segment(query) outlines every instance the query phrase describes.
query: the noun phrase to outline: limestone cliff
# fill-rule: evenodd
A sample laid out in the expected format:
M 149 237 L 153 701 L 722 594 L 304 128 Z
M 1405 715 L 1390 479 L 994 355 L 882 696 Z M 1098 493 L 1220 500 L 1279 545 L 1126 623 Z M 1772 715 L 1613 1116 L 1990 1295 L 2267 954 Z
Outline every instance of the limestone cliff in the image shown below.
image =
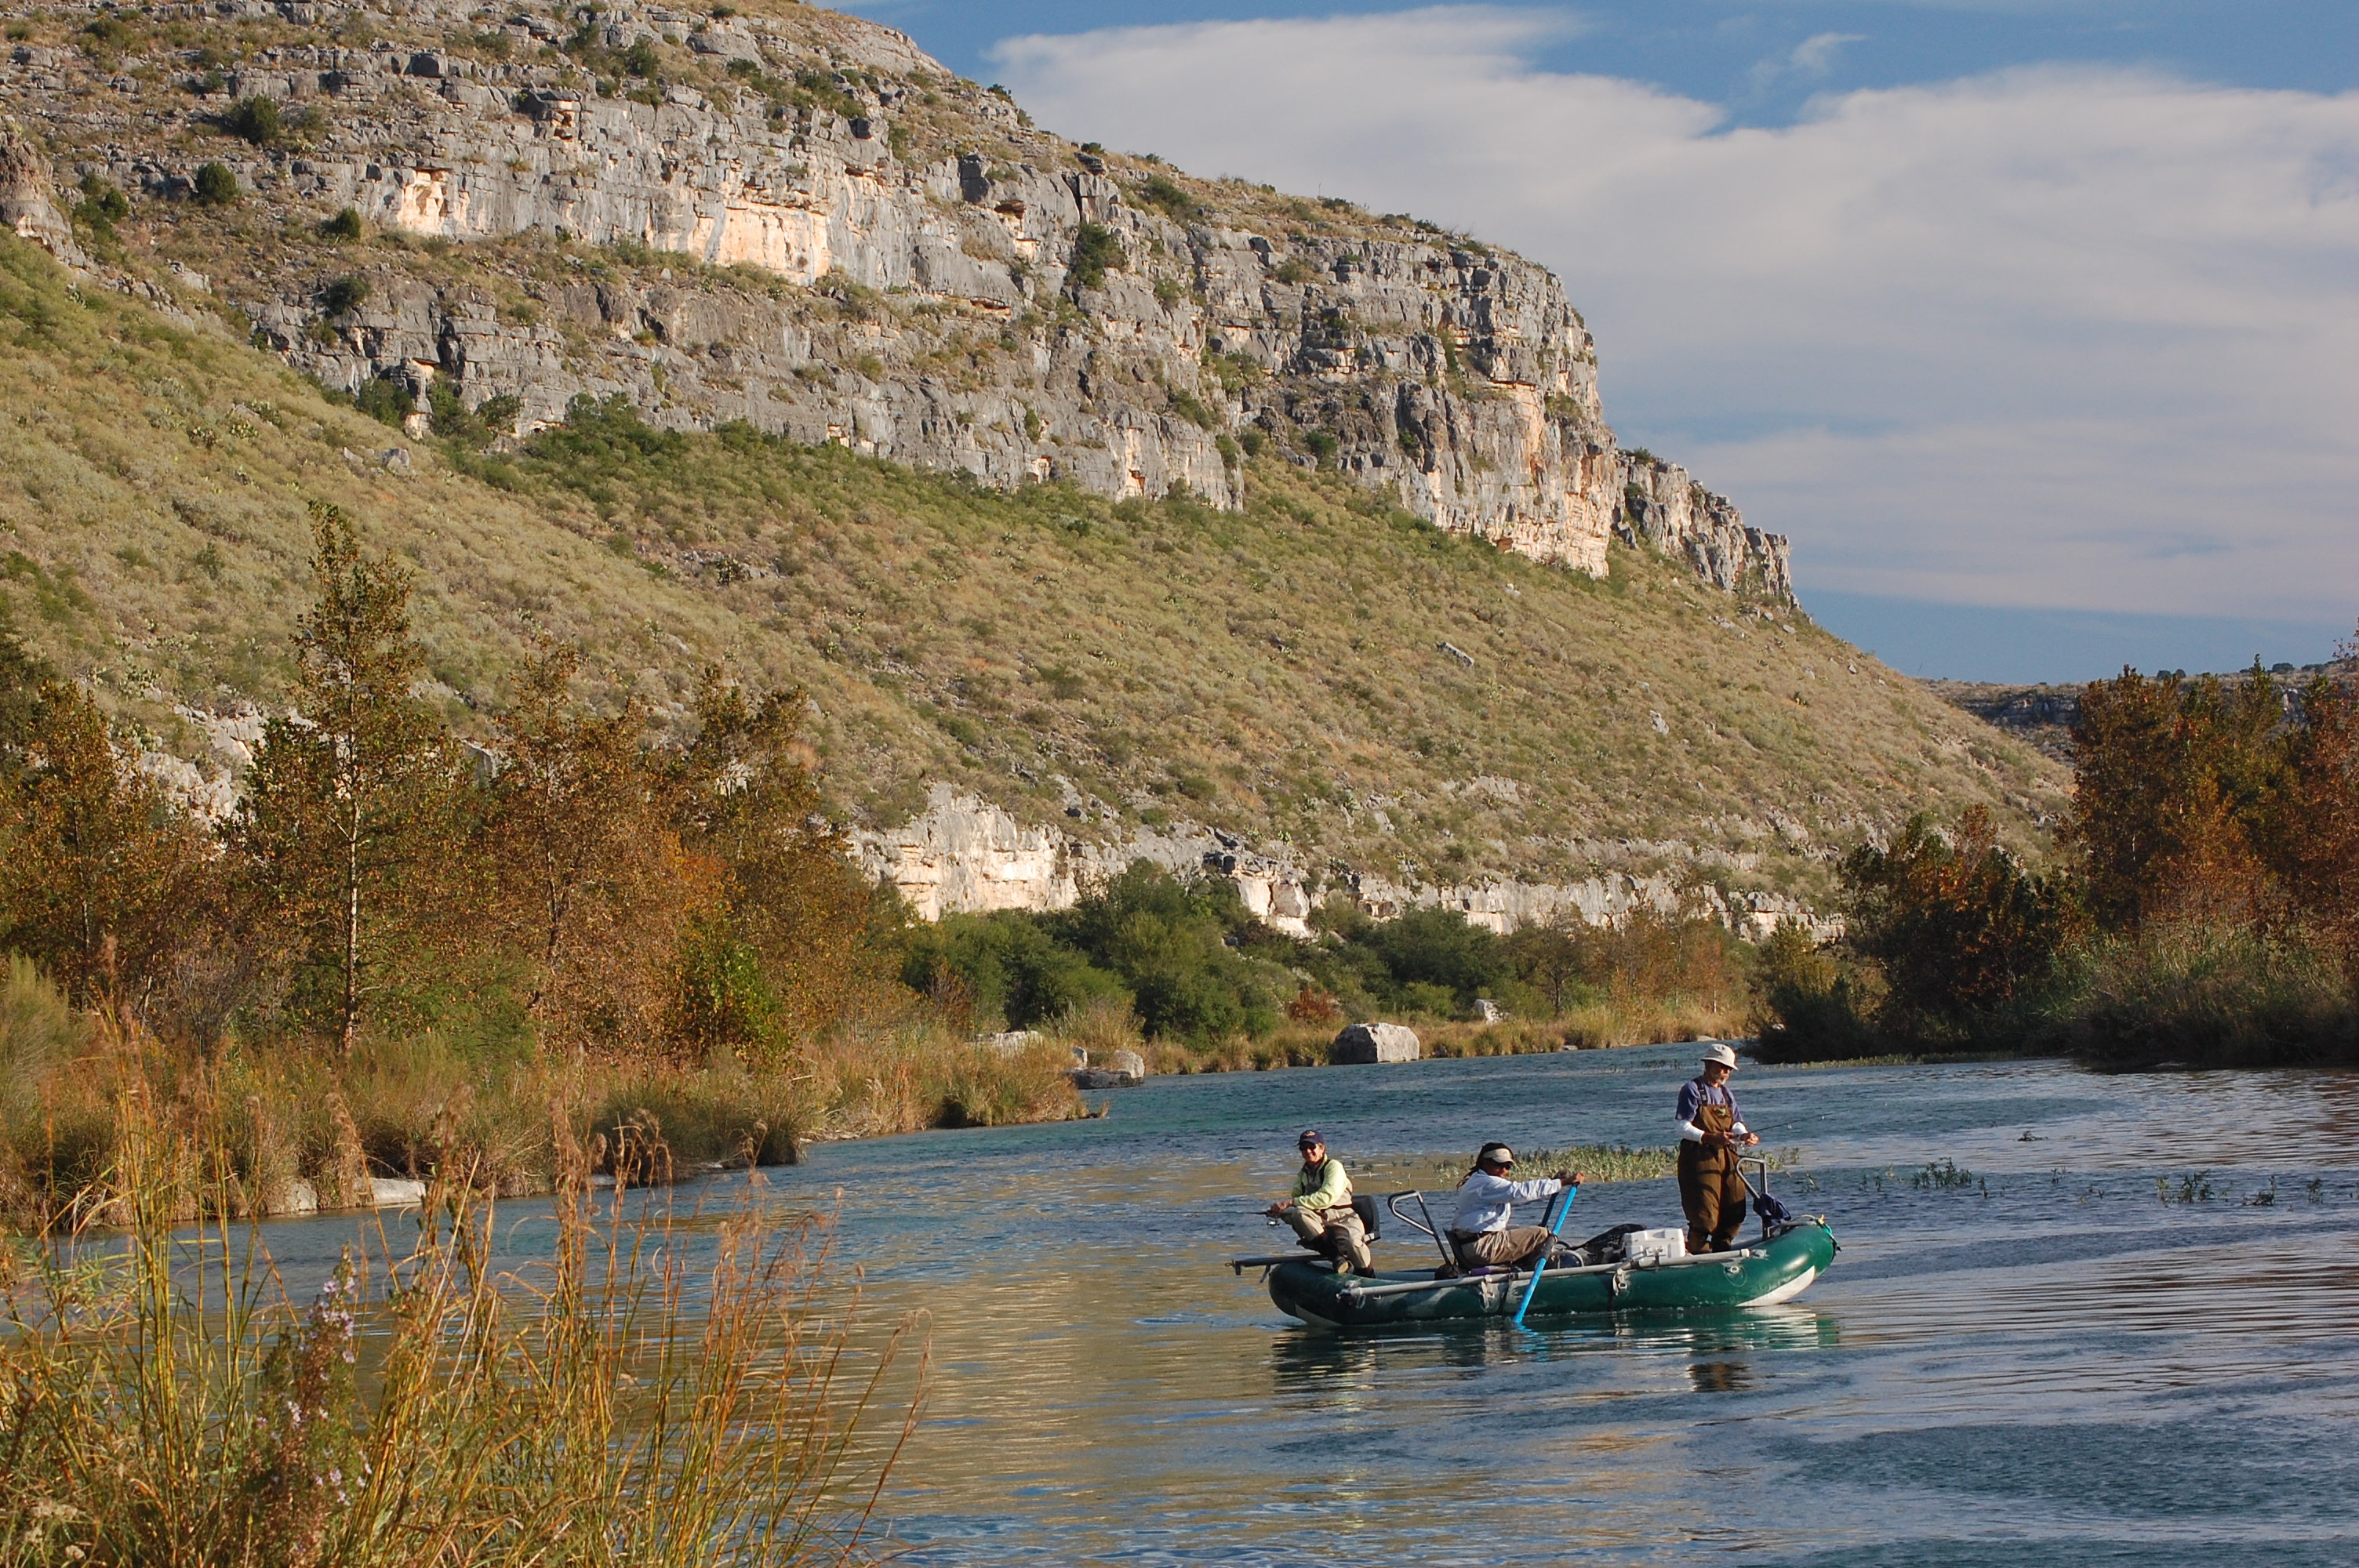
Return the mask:
M 892 29 L 801 5 L 722 18 L 633 4 L 495 15 L 447 0 L 382 8 L 316 0 L 156 6 L 158 31 L 108 48 L 18 48 L 0 81 L 0 103 L 47 144 L 64 174 L 187 206 L 175 243 L 288 362 L 347 393 L 387 383 L 424 422 L 436 395 L 527 433 L 582 395 L 627 396 L 658 423 L 703 427 L 732 420 L 1009 486 L 1055 478 L 1111 497 L 1188 491 L 1228 507 L 1239 503 L 1245 450 L 1344 470 L 1440 526 L 1597 575 L 1614 535 L 1681 557 L 1719 588 L 1790 599 L 1786 540 L 1745 526 L 1734 507 L 1671 467 L 1618 450 L 1599 403 L 1594 344 L 1552 275 L 1527 261 L 1424 224 L 1076 147 L 1037 130 L 1006 96 L 959 80 Z M 278 222 L 276 233 L 208 236 L 190 198 L 203 163 L 221 162 Z M 366 225 L 421 241 L 412 253 L 346 254 L 321 235 L 321 223 L 347 207 Z M 20 232 L 62 227 L 23 194 L 8 197 Z
M 1610 925 L 1639 910 L 1669 915 L 1701 914 L 1720 920 L 1751 940 L 1765 938 L 1782 922 L 1802 922 L 1825 937 L 1840 935 L 1841 923 L 1818 917 L 1797 899 L 1773 891 L 1732 892 L 1691 876 L 1614 870 L 1571 882 L 1489 881 L 1463 885 L 1406 883 L 1366 872 L 1319 877 L 1288 857 L 1253 851 L 1235 837 L 1190 825 L 1135 830 L 1118 840 L 1091 839 L 1053 827 L 1026 826 L 995 805 L 938 786 L 923 813 L 897 827 L 857 833 L 853 850 L 870 877 L 896 887 L 921 918 L 934 920 L 949 913 L 1062 909 L 1138 859 L 1183 873 L 1206 871 L 1232 881 L 1247 910 L 1277 931 L 1310 935 L 1308 918 L 1322 898 L 1339 893 L 1378 920 L 1416 908 L 1446 908 L 1500 934 L 1553 923 Z M 1694 855 L 1685 845 L 1593 845 L 1600 862 L 1636 853 Z

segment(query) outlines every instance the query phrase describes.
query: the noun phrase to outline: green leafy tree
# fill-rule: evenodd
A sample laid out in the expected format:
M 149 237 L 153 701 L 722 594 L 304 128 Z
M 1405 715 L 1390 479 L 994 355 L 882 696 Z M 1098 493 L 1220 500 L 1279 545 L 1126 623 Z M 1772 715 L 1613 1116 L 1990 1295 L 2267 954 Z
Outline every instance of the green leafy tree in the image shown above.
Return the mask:
M 997 1024 L 1019 1030 L 1052 1023 L 1103 996 L 1129 1006 L 1130 993 L 1118 978 L 1092 965 L 1082 955 L 1059 943 L 1038 920 L 1014 911 L 975 915 L 953 915 L 911 933 L 900 973 L 904 984 L 973 1027 Z
M 1201 876 L 1186 880 L 1141 860 L 1069 911 L 1049 919 L 1049 929 L 1065 945 L 1086 957 L 1094 967 L 1117 976 L 1134 995 L 1137 1015 L 1148 1034 L 1209 1041 L 1241 1033 L 1260 1036 L 1277 1026 L 1281 1001 L 1298 992 L 1299 981 L 1285 969 L 1237 949 L 1251 943 L 1256 925 L 1228 880 Z
M 409 631 L 410 574 L 392 560 L 366 557 L 352 524 L 337 508 L 315 503 L 311 509 L 318 600 L 297 623 L 299 716 L 274 719 L 266 730 L 231 833 L 259 895 L 260 912 L 288 940 L 300 972 L 330 978 L 321 1011 L 331 1021 L 342 1051 L 351 1053 L 369 1001 L 406 952 L 440 941 L 476 901 L 455 896 L 438 904 L 436 891 L 455 893 L 467 858 L 456 854 L 458 758 L 441 722 L 413 693 L 424 659 Z
M 172 958 L 201 935 L 218 909 L 217 886 L 204 833 L 153 782 L 132 769 L 113 744 L 104 716 L 83 692 L 0 633 L 0 946 L 35 959 L 77 1000 L 87 1005 L 108 996 L 138 1006 L 164 981 Z
M 717 866 L 731 933 L 758 957 L 777 1002 L 778 1025 L 788 1035 L 810 1038 L 892 980 L 892 951 L 900 916 L 892 902 L 879 900 L 847 858 L 844 836 L 825 814 L 801 733 L 806 697 L 799 689 L 773 692 L 756 698 L 713 669 L 705 671 L 696 701 L 697 736 L 676 761 L 671 807 L 682 847 Z
M 1395 919 L 1372 926 L 1364 941 L 1381 958 L 1396 988 L 1428 987 L 1447 995 L 1450 1006 L 1462 1012 L 1470 1011 L 1478 997 L 1490 995 L 1513 970 L 1499 936 L 1486 927 L 1473 925 L 1455 910 L 1423 908 L 1407 911 Z

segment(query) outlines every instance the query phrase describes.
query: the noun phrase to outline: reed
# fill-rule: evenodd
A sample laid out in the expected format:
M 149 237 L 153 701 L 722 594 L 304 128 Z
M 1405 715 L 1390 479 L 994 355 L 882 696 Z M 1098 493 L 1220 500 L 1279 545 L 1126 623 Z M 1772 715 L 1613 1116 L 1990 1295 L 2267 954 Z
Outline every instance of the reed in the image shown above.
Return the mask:
M 1497 1023 L 1417 1022 L 1413 1025 L 1429 1057 L 1501 1056 L 1735 1037 L 1743 1033 L 1745 1016 L 1740 1008 L 1710 999 L 1671 997 L 1627 1002 L 1602 1001 L 1575 1005 L 1555 1019 L 1512 1019 Z M 1322 1025 L 1311 1028 L 1289 1025 L 1257 1040 L 1240 1036 L 1201 1044 L 1162 1039 L 1140 1047 L 1156 1073 L 1185 1073 L 1254 1070 L 1326 1065 L 1335 1028 Z
M 1536 1148 L 1517 1152 L 1517 1174 L 1527 1179 L 1567 1170 L 1580 1171 L 1589 1186 L 1660 1180 L 1676 1174 L 1676 1149 L 1587 1144 L 1557 1148 Z M 1371 1186 L 1397 1181 L 1430 1191 L 1436 1185 L 1457 1186 L 1472 1170 L 1472 1151 L 1460 1154 L 1419 1155 L 1368 1162 L 1364 1170 Z M 1799 1170 L 1802 1153 L 1799 1148 L 1771 1149 L 1766 1146 L 1746 1152 L 1748 1158 L 1766 1155 L 1772 1172 Z
M 905 1322 L 876 1357 L 854 1354 L 851 1309 L 828 1298 L 830 1227 L 810 1216 L 781 1223 L 750 1198 L 720 1216 L 685 1216 L 623 1179 L 602 1199 L 590 1191 L 597 1150 L 577 1141 L 562 1111 L 550 1116 L 558 1173 L 552 1251 L 530 1265 L 504 1268 L 495 1260 L 495 1203 L 461 1171 L 437 1182 L 408 1249 L 360 1241 L 307 1300 L 281 1281 L 255 1228 L 233 1220 L 220 1190 L 233 1173 L 136 1087 L 121 1108 L 114 1184 L 125 1229 L 108 1237 L 86 1227 L 45 1235 L 8 1285 L 0 1349 L 0 1563 L 287 1565 L 806 1564 L 860 1561 L 875 1499 L 915 1419 L 919 1391 L 889 1400 L 886 1376 L 910 1329 Z M 190 1208 L 213 1217 L 192 1236 L 179 1223 Z
M 126 1105 L 171 1126 L 176 1147 L 217 1180 L 199 1181 L 194 1167 L 176 1187 L 186 1221 L 212 1204 L 229 1218 L 369 1206 L 376 1178 L 464 1180 L 484 1193 L 510 1197 L 549 1193 L 560 1176 L 560 1124 L 574 1142 L 595 1149 L 602 1172 L 636 1159 L 641 1181 L 794 1162 L 808 1140 L 1078 1117 L 1086 1108 L 1063 1073 L 1069 1053 L 1054 1041 L 1010 1054 L 970 1043 L 925 1020 L 847 1027 L 774 1067 L 752 1070 L 726 1058 L 705 1067 L 659 1059 L 474 1054 L 435 1034 L 363 1038 L 350 1059 L 288 1043 L 225 1045 L 212 1054 L 159 1041 L 138 1028 L 73 1010 L 29 963 L 17 958 L 0 979 L 0 1227 L 29 1234 L 90 1222 L 120 1223 Z

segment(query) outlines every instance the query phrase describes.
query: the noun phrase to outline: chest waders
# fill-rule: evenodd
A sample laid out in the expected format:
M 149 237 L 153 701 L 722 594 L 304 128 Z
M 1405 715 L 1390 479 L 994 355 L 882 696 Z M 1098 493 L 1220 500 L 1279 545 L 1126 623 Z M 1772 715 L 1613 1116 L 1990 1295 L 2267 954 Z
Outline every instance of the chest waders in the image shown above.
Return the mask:
M 1682 1139 L 1679 1151 L 1677 1178 L 1687 1225 L 1687 1246 L 1690 1254 L 1728 1249 L 1745 1221 L 1749 1189 L 1740 1172 L 1738 1152 L 1732 1146 L 1712 1147 Z M 1731 1135 L 1735 1122 L 1734 1108 L 1727 1103 L 1700 1105 L 1692 1121 L 1707 1134 Z

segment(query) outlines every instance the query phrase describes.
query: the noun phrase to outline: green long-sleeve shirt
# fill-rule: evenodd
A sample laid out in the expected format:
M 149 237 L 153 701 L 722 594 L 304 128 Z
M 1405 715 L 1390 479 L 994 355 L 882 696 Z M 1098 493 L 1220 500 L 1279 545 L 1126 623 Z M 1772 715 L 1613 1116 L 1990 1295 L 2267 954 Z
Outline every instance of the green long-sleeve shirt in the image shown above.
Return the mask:
M 1315 1211 L 1351 1206 L 1353 1191 L 1349 1177 L 1341 1161 L 1330 1154 L 1315 1171 L 1306 1165 L 1299 1170 L 1294 1184 L 1293 1200 L 1299 1209 Z

